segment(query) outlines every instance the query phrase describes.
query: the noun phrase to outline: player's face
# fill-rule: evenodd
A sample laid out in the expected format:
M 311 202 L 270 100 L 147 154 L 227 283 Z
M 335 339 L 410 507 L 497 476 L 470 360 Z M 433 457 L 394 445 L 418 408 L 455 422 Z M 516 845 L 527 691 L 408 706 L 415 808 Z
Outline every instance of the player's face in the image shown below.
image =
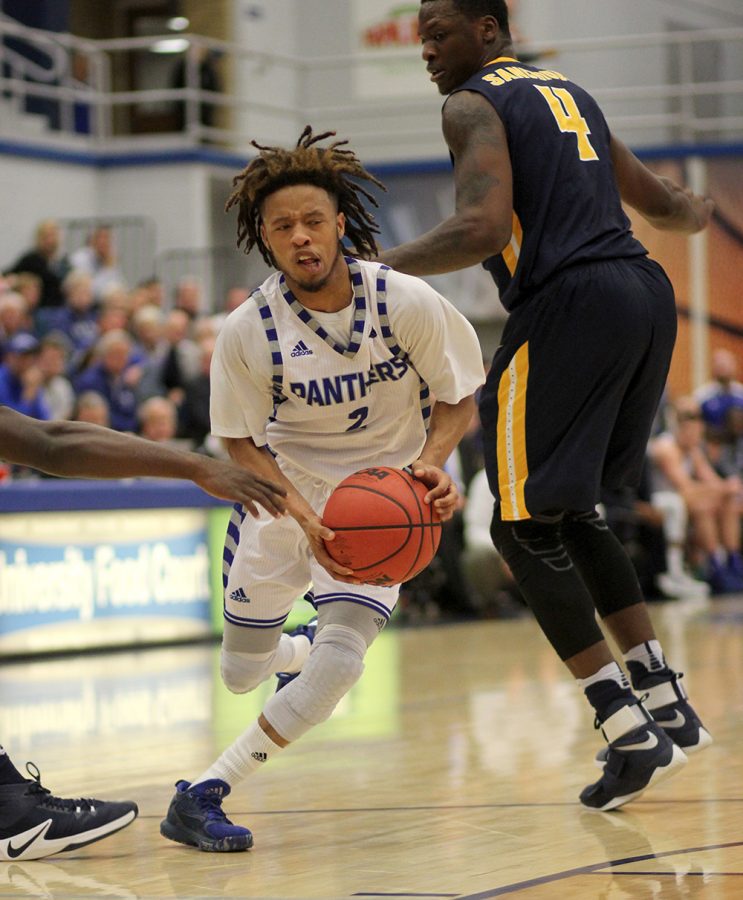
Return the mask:
M 280 189 L 266 198 L 262 208 L 262 237 L 272 254 L 278 269 L 283 272 L 290 287 L 294 284 L 303 290 L 314 293 L 323 289 L 342 263 L 340 241 L 344 233 L 345 216 L 337 211 L 334 198 L 323 189 L 312 185 L 295 185 Z
M 455 8 L 451 0 L 435 0 L 421 5 L 419 12 L 419 32 L 422 45 L 422 56 L 433 81 L 442 95 L 449 94 L 481 68 L 489 59 L 489 53 L 484 40 L 491 35 L 493 22 L 492 18 L 471 20 Z

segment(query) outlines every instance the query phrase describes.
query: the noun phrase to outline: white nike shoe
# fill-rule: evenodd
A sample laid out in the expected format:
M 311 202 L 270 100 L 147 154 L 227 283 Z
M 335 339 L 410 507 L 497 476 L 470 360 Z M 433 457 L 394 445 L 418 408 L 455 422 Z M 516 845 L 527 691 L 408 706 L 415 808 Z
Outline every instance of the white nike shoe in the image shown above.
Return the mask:
M 666 572 L 659 574 L 656 578 L 657 585 L 662 594 L 667 598 L 688 599 L 702 599 L 710 596 L 710 587 L 706 582 L 695 579 L 683 572 L 673 574 Z
M 137 817 L 138 809 L 134 802 L 114 802 L 91 799 L 64 799 L 53 796 L 50 791 L 41 785 L 39 771 L 33 763 L 27 763 L 27 770 L 34 778 L 21 783 L 0 785 L 0 860 L 25 860 L 40 859 L 60 852 L 72 850 L 101 839 L 127 826 Z
M 620 707 L 602 723 L 597 723 L 609 743 L 602 775 L 598 781 L 586 787 L 580 794 L 580 802 L 591 810 L 605 811 L 617 808 L 641 795 L 647 788 L 672 775 L 687 762 L 687 757 L 639 702 Z

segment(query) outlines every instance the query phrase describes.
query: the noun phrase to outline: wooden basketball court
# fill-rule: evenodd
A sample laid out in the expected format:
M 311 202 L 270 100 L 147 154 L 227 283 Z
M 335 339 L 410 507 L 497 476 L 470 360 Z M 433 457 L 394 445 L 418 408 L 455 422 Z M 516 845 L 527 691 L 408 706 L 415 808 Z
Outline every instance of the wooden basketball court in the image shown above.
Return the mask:
M 743 599 L 727 599 L 689 606 L 678 603 L 654 606 L 654 617 L 671 665 L 686 673 L 686 687 L 717 743 L 691 760 L 681 773 L 615 814 L 589 813 L 576 802 L 580 789 L 599 775 L 591 760 L 601 743 L 585 701 L 530 619 L 387 631 L 370 651 L 365 677 L 326 724 L 293 747 L 224 802 L 230 817 L 254 830 L 255 848 L 246 854 L 207 854 L 166 841 L 158 831 L 177 778 L 193 778 L 254 718 L 273 684 L 251 696 L 232 697 L 219 682 L 217 647 L 196 646 L 7 665 L 0 670 L 0 735 L 16 764 L 32 758 L 41 768 L 43 782 L 59 795 L 135 799 L 141 817 L 120 834 L 79 851 L 36 862 L 0 864 L 0 897 L 106 898 L 457 898 L 461 900 L 507 896 L 530 898 L 743 898 Z

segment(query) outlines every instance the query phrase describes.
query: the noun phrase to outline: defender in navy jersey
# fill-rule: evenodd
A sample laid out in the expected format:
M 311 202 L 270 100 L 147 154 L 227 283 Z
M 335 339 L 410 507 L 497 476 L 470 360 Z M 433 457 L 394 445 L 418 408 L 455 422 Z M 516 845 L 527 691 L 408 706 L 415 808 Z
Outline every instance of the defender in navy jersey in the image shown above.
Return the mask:
M 279 673 L 279 688 L 256 721 L 194 782 L 180 781 L 161 831 L 165 837 L 209 851 L 245 850 L 253 844 L 249 829 L 228 822 L 220 803 L 233 785 L 272 759 L 282 748 L 328 718 L 339 701 L 361 676 L 366 650 L 389 619 L 400 589 L 359 583 L 351 571 L 332 560 L 322 542 L 334 537 L 319 519 L 326 500 L 339 480 L 368 466 L 410 467 L 429 488 L 427 497 L 444 520 L 451 517 L 457 502 L 456 488 L 442 467 L 472 420 L 475 392 L 484 380 L 481 352 L 472 325 L 425 282 L 366 259 L 376 252 L 373 221 L 360 202 L 361 181 L 374 181 L 341 141 L 325 148 L 307 127 L 294 151 L 258 147 L 260 154 L 235 181 L 237 188 L 230 202 L 239 206 L 238 235 L 247 252 L 256 245 L 275 271 L 225 322 L 212 357 L 212 433 L 222 438 L 233 459 L 285 487 L 287 516 L 278 520 L 266 515 L 256 522 L 236 507 L 225 541 L 222 677 L 229 690 L 242 694 Z M 281 632 L 293 603 L 311 587 L 318 620 L 288 635 Z M 340 242 L 346 233 L 357 255 L 345 256 Z
M 675 300 L 667 277 L 632 234 L 622 200 L 656 226 L 693 234 L 708 224 L 712 202 L 653 174 L 613 135 L 593 97 L 559 72 L 520 63 L 513 52 L 505 0 L 421 0 L 419 19 L 422 53 L 432 80 L 444 96 L 443 129 L 454 163 L 456 212 L 429 233 L 380 255 L 381 261 L 409 274 L 436 274 L 482 263 L 493 275 L 510 316 L 481 397 L 487 473 L 495 504 L 491 533 L 548 639 L 585 691 L 609 744 L 603 776 L 580 794 L 584 806 L 604 810 L 618 807 L 685 763 L 687 753 L 703 748 L 712 740 L 689 704 L 677 674 L 666 665 L 629 558 L 595 511 L 602 486 L 617 489 L 637 482 L 654 414 L 667 376 L 676 331 Z M 648 695 L 644 705 L 637 700 L 595 621 L 597 611 L 621 648 L 636 692 Z

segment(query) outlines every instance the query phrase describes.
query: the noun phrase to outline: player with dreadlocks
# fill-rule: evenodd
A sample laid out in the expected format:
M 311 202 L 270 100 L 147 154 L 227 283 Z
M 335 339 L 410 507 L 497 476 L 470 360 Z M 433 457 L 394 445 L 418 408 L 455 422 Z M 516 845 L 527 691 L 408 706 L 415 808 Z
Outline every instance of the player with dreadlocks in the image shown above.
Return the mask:
M 372 466 L 410 467 L 429 488 L 427 498 L 445 521 L 452 516 L 458 492 L 442 466 L 471 422 L 475 392 L 484 379 L 480 348 L 472 326 L 425 282 L 366 259 L 376 253 L 374 220 L 362 201 L 377 205 L 360 181 L 381 187 L 342 141 L 318 147 L 333 131 L 315 136 L 308 126 L 293 150 L 258 146 L 258 155 L 237 178 L 227 208 L 238 205 L 238 243 L 248 253 L 256 246 L 275 271 L 225 322 L 212 357 L 212 433 L 222 438 L 232 460 L 286 489 L 286 516 L 276 519 L 265 513 L 257 521 L 236 508 L 228 528 L 224 556 L 224 633 L 221 655 L 222 680 L 231 692 L 246 693 L 277 673 L 278 687 L 257 720 L 192 783 L 181 779 L 160 832 L 174 841 L 211 851 L 246 850 L 253 844 L 250 830 L 229 822 L 220 804 L 231 788 L 326 718 L 362 675 L 365 652 L 391 616 L 400 588 L 360 584 L 351 571 L 332 560 L 323 544 L 335 535 L 321 524 L 320 514 L 335 485 L 353 472 Z M 286 635 L 281 632 L 295 599 L 310 589 L 318 618 Z M 343 252 L 344 235 L 353 243 L 356 256 Z M 431 412 L 430 390 L 437 400 Z

